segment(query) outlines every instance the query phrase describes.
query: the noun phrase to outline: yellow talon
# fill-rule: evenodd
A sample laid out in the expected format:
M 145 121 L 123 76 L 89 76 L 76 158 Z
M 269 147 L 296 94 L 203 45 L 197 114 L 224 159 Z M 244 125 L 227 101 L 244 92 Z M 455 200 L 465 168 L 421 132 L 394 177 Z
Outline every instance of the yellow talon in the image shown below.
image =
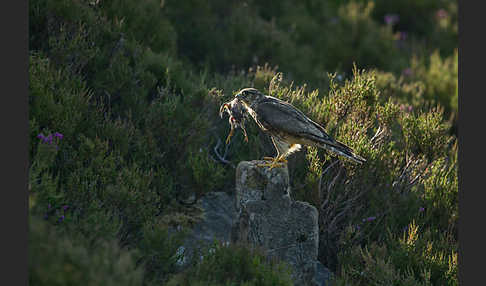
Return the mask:
M 226 144 L 229 144 L 230 140 L 230 139 L 232 136 L 234 132 L 234 131 L 235 130 L 231 129 L 229 134 L 228 135 L 228 136 L 226 140 Z
M 261 164 L 257 164 L 258 167 L 269 167 L 270 170 L 276 167 L 283 167 L 285 163 L 277 162 L 273 161 L 275 162 L 270 162 Z
M 262 167 L 269 167 L 270 170 L 276 167 L 283 167 L 287 162 L 287 160 L 283 157 L 278 157 L 274 158 L 270 157 L 263 157 L 263 160 L 268 161 L 272 161 L 261 164 L 257 164 L 257 166 Z

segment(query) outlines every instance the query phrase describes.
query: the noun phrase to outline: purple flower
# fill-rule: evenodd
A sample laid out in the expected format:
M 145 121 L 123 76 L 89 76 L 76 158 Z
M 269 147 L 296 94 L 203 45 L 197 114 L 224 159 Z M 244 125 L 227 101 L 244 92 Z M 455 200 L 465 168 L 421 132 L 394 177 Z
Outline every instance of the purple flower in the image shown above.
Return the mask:
M 65 205 L 62 207 L 65 212 L 69 207 L 68 205 L 67 205 Z
M 48 144 L 52 144 L 53 136 L 51 133 L 46 139 L 46 141 Z
M 54 142 L 53 143 L 54 138 L 59 138 L 57 139 L 62 140 L 64 136 L 64 135 L 58 132 L 53 133 L 55 134 L 50 134 L 47 136 L 45 136 L 41 133 L 37 135 L 37 138 L 41 139 L 42 143 L 53 144 Z
M 356 225 L 356 229 L 359 230 L 360 230 L 361 227 L 358 225 Z
M 51 208 L 51 204 L 49 202 L 48 207 L 49 210 Z
M 413 110 L 413 108 L 410 104 L 408 107 L 408 112 L 412 112 Z
M 62 222 L 65 218 L 65 216 L 63 215 L 59 218 L 59 222 Z
M 41 139 L 42 143 L 48 143 L 49 139 L 49 136 L 45 137 L 47 136 L 45 136 L 41 133 L 37 135 L 37 138 Z
M 419 210 L 419 212 L 423 212 L 425 209 L 422 207 L 420 207 Z
M 384 22 L 388 25 L 392 25 L 396 24 L 399 20 L 399 16 L 396 14 L 386 14 L 384 17 Z
M 369 222 L 374 220 L 377 218 L 375 216 L 371 216 L 371 217 L 366 218 L 361 221 L 365 222 Z
M 436 13 L 437 17 L 440 18 L 444 18 L 448 17 L 448 12 L 444 9 L 439 9 Z
M 54 135 L 54 137 L 56 137 L 60 139 L 61 141 L 63 138 L 63 134 L 59 133 L 60 132 L 55 132 Z

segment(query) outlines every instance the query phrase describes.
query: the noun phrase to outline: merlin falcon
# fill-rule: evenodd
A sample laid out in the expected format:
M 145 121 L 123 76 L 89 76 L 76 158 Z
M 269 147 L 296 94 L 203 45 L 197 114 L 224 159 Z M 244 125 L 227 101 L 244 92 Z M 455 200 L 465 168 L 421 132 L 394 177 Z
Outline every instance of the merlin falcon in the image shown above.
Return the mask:
M 367 160 L 356 154 L 353 149 L 338 141 L 329 136 L 323 127 L 310 119 L 299 110 L 290 104 L 277 98 L 270 96 L 266 96 L 254 88 L 244 88 L 238 92 L 230 103 L 223 104 L 220 109 L 220 117 L 223 111 L 227 111 L 230 115 L 231 132 L 235 127 L 240 126 L 245 132 L 243 123 L 241 119 L 244 118 L 241 113 L 245 111 L 252 117 L 261 130 L 270 136 L 278 154 L 275 158 L 265 157 L 264 160 L 268 160 L 272 162 L 263 165 L 272 168 L 287 162 L 286 157 L 300 149 L 302 145 L 313 146 L 325 149 L 361 164 Z M 232 133 L 232 131 L 227 141 L 228 143 Z

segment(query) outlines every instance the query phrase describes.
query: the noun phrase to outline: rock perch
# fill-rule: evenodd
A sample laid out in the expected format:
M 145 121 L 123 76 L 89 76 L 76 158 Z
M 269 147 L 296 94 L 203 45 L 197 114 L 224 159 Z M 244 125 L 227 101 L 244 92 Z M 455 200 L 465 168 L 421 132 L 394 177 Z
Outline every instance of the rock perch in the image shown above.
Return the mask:
M 319 237 L 318 220 L 318 212 L 316 208 L 308 203 L 293 200 L 290 195 L 289 177 L 287 166 L 270 169 L 266 167 L 257 167 L 256 164 L 260 164 L 264 161 L 243 161 L 238 164 L 236 172 L 236 187 L 235 206 L 239 213 L 233 229 L 233 240 L 245 243 L 262 249 L 269 258 L 277 257 L 293 267 L 293 278 L 297 285 L 305 284 L 310 285 L 317 283 L 312 281 L 316 274 L 316 269 Z

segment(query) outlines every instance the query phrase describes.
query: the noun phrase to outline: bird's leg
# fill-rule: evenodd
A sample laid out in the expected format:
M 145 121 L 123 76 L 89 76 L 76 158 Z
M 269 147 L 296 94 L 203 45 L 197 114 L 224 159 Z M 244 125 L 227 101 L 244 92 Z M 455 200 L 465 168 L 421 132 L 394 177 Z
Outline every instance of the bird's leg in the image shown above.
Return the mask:
M 247 133 L 243 122 L 242 124 L 240 124 L 241 129 L 243 130 L 244 136 L 244 141 L 248 143 L 248 138 Z
M 235 129 L 231 128 L 227 138 L 226 140 L 226 144 L 229 144 L 230 142 L 230 138 L 233 136 L 234 130 Z
M 231 121 L 230 127 L 230 131 L 226 140 L 226 144 L 229 144 L 230 142 L 230 140 L 234 133 L 234 126 L 231 120 L 232 118 L 234 121 L 234 118 L 230 117 L 230 123 Z
M 278 156 L 275 160 L 275 162 L 280 163 L 288 163 L 288 161 L 286 160 L 284 155 L 282 155 Z

